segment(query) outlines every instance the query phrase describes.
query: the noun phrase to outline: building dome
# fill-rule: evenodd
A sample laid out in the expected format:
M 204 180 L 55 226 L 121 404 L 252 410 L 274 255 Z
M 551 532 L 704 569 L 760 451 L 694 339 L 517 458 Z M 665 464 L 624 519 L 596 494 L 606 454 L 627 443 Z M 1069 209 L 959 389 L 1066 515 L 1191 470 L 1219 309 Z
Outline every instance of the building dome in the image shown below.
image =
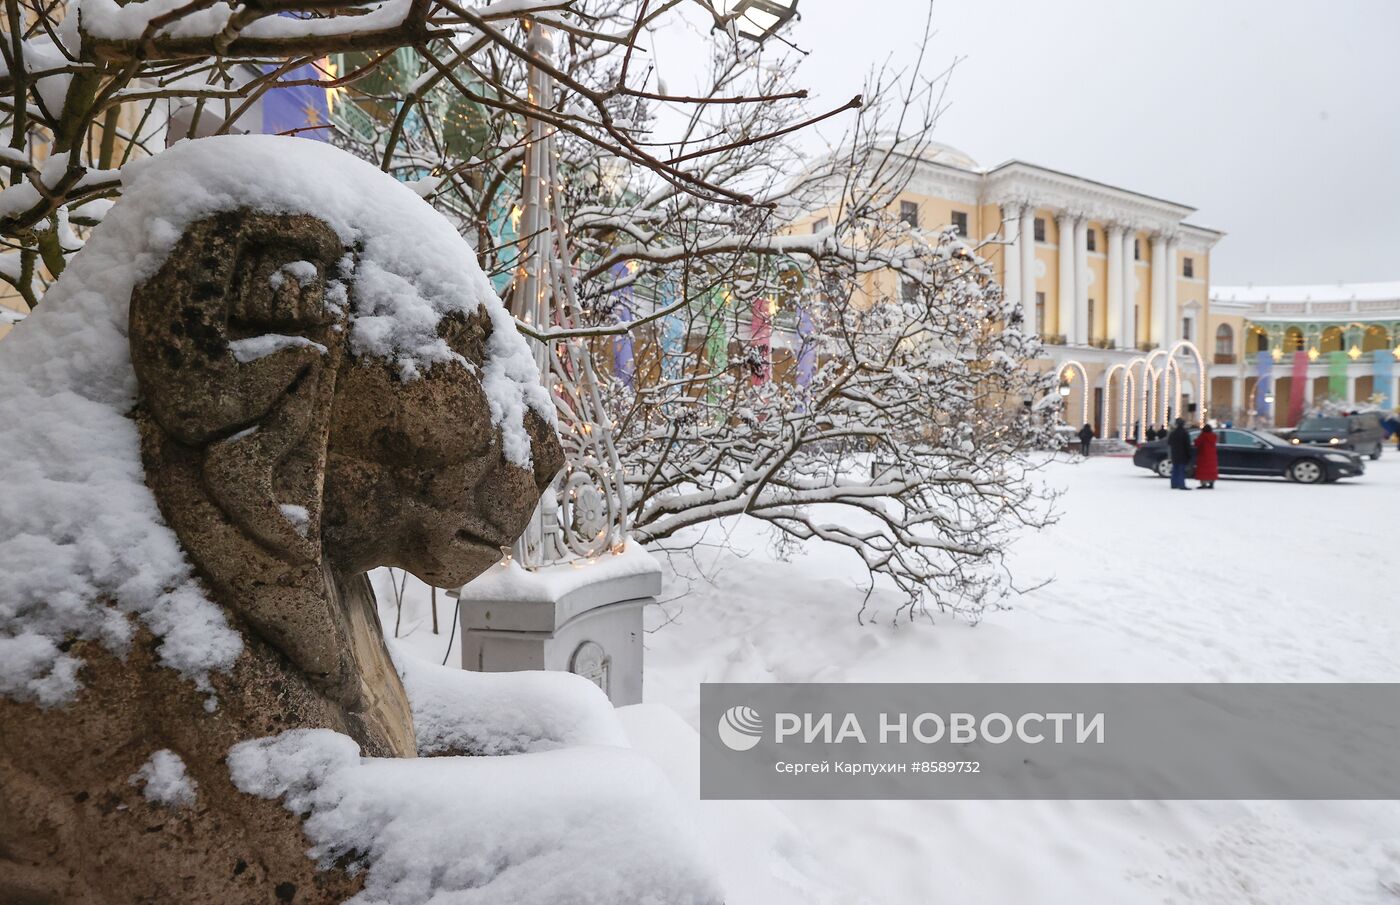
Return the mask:
M 929 142 L 922 156 L 924 160 L 935 163 L 973 171 L 980 171 L 980 166 L 977 161 L 965 152 L 948 144 L 937 142 Z

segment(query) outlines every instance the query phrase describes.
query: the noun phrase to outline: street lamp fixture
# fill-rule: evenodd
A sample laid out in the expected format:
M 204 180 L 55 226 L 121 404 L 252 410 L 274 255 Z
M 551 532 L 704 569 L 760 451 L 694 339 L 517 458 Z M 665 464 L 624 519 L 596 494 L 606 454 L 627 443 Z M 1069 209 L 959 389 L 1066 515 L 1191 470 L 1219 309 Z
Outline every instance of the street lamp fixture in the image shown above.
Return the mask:
M 1273 404 L 1275 400 L 1274 394 L 1270 392 L 1264 396 L 1264 402 L 1269 405 Z
M 1067 382 L 1062 382 L 1059 386 L 1058 391 L 1060 396 L 1067 397 L 1071 394 L 1071 385 Z
M 796 16 L 797 0 L 715 0 L 713 8 L 717 27 L 729 30 L 734 34 L 761 43 L 773 35 L 785 24 Z

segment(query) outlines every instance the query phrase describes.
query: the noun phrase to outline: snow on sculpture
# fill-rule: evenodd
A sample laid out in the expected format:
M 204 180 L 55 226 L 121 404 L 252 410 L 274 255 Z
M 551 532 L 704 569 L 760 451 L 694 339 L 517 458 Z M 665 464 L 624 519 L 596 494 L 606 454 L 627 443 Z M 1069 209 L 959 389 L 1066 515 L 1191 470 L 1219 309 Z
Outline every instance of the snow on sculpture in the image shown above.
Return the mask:
M 599 781 L 647 772 L 621 744 L 607 701 L 582 679 L 556 687 L 529 678 L 517 695 L 497 676 L 474 707 L 475 675 L 393 663 L 385 644 L 365 570 L 392 563 L 436 585 L 459 585 L 490 566 L 515 539 L 562 460 L 552 415 L 528 349 L 459 235 L 413 193 L 368 165 L 321 143 L 242 135 L 188 142 L 128 170 L 124 196 L 43 302 L 0 350 L 0 451 L 14 483 L 0 503 L 0 902 L 423 902 L 444 891 L 474 890 L 478 901 L 526 901 L 536 874 L 558 875 L 570 856 L 607 865 L 602 852 L 570 845 L 538 790 L 540 771 Z M 675 882 L 698 902 L 712 897 L 679 829 L 669 830 L 664 796 L 633 797 L 601 843 L 632 858 L 598 886 L 602 902 L 660 893 Z M 442 846 L 415 846 L 408 866 L 392 843 L 419 819 Z M 566 715 L 524 719 L 519 711 L 543 697 Z M 662 846 L 635 855 L 654 836 Z

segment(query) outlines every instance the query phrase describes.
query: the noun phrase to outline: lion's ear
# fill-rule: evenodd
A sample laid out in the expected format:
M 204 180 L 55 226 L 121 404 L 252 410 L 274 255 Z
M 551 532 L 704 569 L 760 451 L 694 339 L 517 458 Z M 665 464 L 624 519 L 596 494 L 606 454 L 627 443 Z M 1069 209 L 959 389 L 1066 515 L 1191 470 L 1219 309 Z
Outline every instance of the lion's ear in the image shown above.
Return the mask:
M 190 226 L 159 272 L 133 291 L 130 313 L 132 359 L 147 412 L 168 435 L 183 445 L 204 450 L 204 481 L 209 494 L 230 519 L 271 551 L 292 560 L 309 561 L 319 556 L 320 487 L 278 473 L 287 458 L 324 457 L 324 424 L 317 425 L 317 399 L 331 392 L 344 338 L 345 302 L 340 270 L 347 251 L 330 227 L 314 217 L 240 210 L 213 217 Z

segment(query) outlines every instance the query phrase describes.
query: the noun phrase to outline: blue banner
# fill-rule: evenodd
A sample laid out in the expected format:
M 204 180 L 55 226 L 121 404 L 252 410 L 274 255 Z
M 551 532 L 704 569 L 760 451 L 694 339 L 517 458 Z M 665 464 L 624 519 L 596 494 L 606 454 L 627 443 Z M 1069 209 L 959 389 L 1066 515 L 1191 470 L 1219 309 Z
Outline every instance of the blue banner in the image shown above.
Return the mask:
M 1259 351 L 1257 357 L 1257 380 L 1254 404 L 1255 411 L 1261 416 L 1268 416 L 1272 410 L 1267 398 L 1272 392 L 1272 373 L 1274 361 L 1270 352 L 1266 351 Z
M 315 83 L 288 87 L 272 88 L 264 93 L 260 101 L 262 116 L 261 133 L 266 134 L 288 134 L 320 141 L 330 141 L 329 109 L 327 91 Z M 278 81 L 322 80 L 324 76 L 315 65 L 307 64 L 281 75 Z M 265 71 L 272 71 L 276 66 L 266 66 Z
M 1379 407 L 1384 411 L 1388 411 L 1400 404 L 1397 400 L 1392 397 L 1394 354 L 1389 350 L 1373 350 L 1373 392 L 1382 396 Z

